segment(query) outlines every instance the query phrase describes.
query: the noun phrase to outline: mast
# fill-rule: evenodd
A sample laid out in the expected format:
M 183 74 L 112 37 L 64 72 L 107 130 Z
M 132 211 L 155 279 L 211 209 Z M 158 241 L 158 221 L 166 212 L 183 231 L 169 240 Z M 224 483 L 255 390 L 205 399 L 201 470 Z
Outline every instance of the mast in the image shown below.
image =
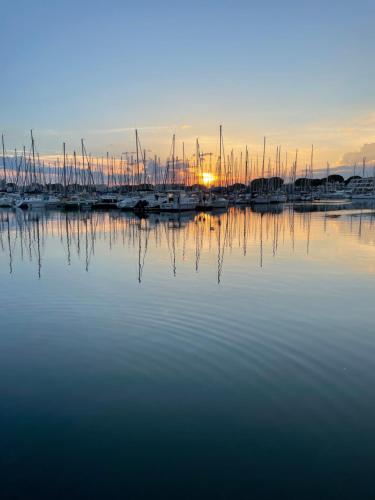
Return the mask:
M 266 143 L 266 137 L 264 137 L 263 149 L 262 164 L 262 171 L 261 178 L 262 176 L 261 184 L 262 192 L 263 194 L 264 186 L 264 181 L 265 163 Z
M 175 182 L 175 134 L 173 134 L 172 145 L 172 185 L 174 188 Z
M 157 181 L 157 156 L 155 153 L 154 158 L 154 183 L 155 189 L 156 191 Z
M 74 179 L 75 189 L 77 189 L 78 182 L 77 181 L 77 166 L 76 151 L 73 152 L 74 164 Z
M 81 141 L 81 145 L 82 159 L 82 172 L 81 179 L 83 187 L 84 190 L 85 176 L 85 161 L 84 146 L 84 142 L 82 137 Z
M 199 177 L 200 171 L 200 155 L 199 142 L 197 137 L 196 140 L 196 159 L 195 178 L 195 183 L 199 183 L 200 181 Z
M 223 140 L 222 139 L 222 125 L 220 125 L 219 134 L 220 147 L 219 150 L 219 170 L 218 174 L 219 186 L 222 187 L 222 144 Z
M 186 170 L 185 161 L 185 145 L 183 141 L 182 146 L 182 160 L 183 176 L 185 187 L 187 186 Z
M 248 148 L 246 144 L 245 155 L 245 186 L 247 186 L 248 180 L 248 161 L 249 157 L 248 152 Z
M 4 136 L 2 133 L 2 161 L 3 165 L 4 179 L 5 186 L 6 188 L 7 180 L 6 170 L 5 157 L 5 147 L 4 140 Z
M 137 176 L 138 184 L 140 181 L 140 170 L 139 157 L 138 140 L 138 132 L 136 128 L 135 132 L 136 144 L 136 156 L 137 172 Z
M 36 185 L 36 175 L 35 156 L 35 146 L 33 134 L 32 130 L 30 131 L 31 135 L 32 154 L 32 164 L 33 170 L 32 172 L 33 176 L 33 180 Z
M 67 186 L 66 167 L 66 145 L 64 141 L 63 143 L 63 176 L 64 190 L 64 194 L 66 195 L 67 190 Z
M 116 158 L 112 157 L 111 166 L 111 177 L 112 191 L 113 189 L 113 185 L 117 186 L 117 183 L 114 168 L 115 159 Z
M 110 173 L 109 162 L 109 152 L 107 152 L 106 155 L 107 174 L 107 190 L 109 190 L 110 182 L 110 175 L 109 171 Z

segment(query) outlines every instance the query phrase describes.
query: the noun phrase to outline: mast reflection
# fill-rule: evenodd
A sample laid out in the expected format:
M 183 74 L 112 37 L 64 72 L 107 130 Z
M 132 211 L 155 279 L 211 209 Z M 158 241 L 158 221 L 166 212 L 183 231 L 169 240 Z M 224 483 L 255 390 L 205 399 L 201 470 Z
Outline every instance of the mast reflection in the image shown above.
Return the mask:
M 367 208 L 343 211 L 322 205 L 312 210 L 290 207 L 266 209 L 260 206 L 253 210 L 249 208 L 232 208 L 225 212 L 170 214 L 154 214 L 143 218 L 120 212 L 77 212 L 0 210 L 0 255 L 2 263 L 6 262 L 10 274 L 16 272 L 19 262 L 28 262 L 35 267 L 36 276 L 40 279 L 49 248 L 57 245 L 64 254 L 67 266 L 82 265 L 87 273 L 95 260 L 96 250 L 105 248 L 110 252 L 123 252 L 124 256 L 132 260 L 138 282 L 142 283 L 149 254 L 152 248 L 152 259 L 159 258 L 158 265 L 166 258 L 172 277 L 177 277 L 179 266 L 185 266 L 199 274 L 202 267 L 215 266 L 217 283 L 223 279 L 225 256 L 257 261 L 259 268 L 263 268 L 272 259 L 277 258 L 280 250 L 292 253 L 303 243 L 306 257 L 311 254 L 314 240 L 318 234 L 340 231 L 365 243 L 373 245 L 374 211 Z

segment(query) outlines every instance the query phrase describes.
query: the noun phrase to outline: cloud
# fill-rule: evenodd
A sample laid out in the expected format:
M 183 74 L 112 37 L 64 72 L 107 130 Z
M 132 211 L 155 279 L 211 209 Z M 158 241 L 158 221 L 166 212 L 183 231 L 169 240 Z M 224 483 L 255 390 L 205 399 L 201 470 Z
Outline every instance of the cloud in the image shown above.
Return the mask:
M 362 146 L 359 151 L 344 153 L 341 163 L 345 165 L 349 165 L 362 162 L 363 158 L 366 158 L 366 163 L 371 163 L 375 162 L 375 143 L 367 143 Z
M 119 128 L 103 129 L 99 129 L 89 130 L 88 133 L 91 134 L 113 134 L 129 132 L 129 131 L 134 132 L 136 128 L 140 131 L 162 131 L 169 130 L 172 128 L 169 126 L 142 126 L 138 127 L 125 127 Z

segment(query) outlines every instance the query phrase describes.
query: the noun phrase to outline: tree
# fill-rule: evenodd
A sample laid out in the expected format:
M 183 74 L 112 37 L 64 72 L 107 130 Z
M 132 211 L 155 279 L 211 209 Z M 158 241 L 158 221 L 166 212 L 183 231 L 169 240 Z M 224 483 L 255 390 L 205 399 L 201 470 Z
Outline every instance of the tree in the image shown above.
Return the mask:
M 333 184 L 334 183 L 344 183 L 344 179 L 343 176 L 337 174 L 333 174 L 328 176 L 328 182 Z
M 268 189 L 268 179 L 262 178 L 257 178 L 259 179 L 254 179 L 251 183 L 251 191 L 259 192 L 259 191 Z
M 310 179 L 306 177 L 304 177 L 296 179 L 295 183 L 295 187 L 303 188 L 308 187 L 310 187 L 311 183 L 311 179 Z
M 276 177 L 271 177 L 269 180 L 269 186 L 274 190 L 280 189 L 283 185 L 284 184 L 284 180 L 282 178 L 275 176 Z
M 361 179 L 363 177 L 356 175 L 354 175 L 345 180 L 345 185 L 347 185 L 353 180 L 357 179 Z

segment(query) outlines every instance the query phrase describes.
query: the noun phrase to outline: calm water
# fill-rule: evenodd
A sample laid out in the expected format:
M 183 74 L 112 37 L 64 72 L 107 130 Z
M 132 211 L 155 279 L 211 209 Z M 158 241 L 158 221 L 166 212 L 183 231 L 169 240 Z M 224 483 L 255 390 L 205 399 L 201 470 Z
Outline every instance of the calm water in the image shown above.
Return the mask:
M 274 499 L 375 499 L 375 210 L 355 209 L 349 206 L 321 208 L 313 212 L 289 209 L 268 214 L 232 208 L 227 214 L 176 216 L 153 216 L 144 220 L 118 213 L 0 212 L 0 313 L 0 498 L 73 499 L 77 498 Z

